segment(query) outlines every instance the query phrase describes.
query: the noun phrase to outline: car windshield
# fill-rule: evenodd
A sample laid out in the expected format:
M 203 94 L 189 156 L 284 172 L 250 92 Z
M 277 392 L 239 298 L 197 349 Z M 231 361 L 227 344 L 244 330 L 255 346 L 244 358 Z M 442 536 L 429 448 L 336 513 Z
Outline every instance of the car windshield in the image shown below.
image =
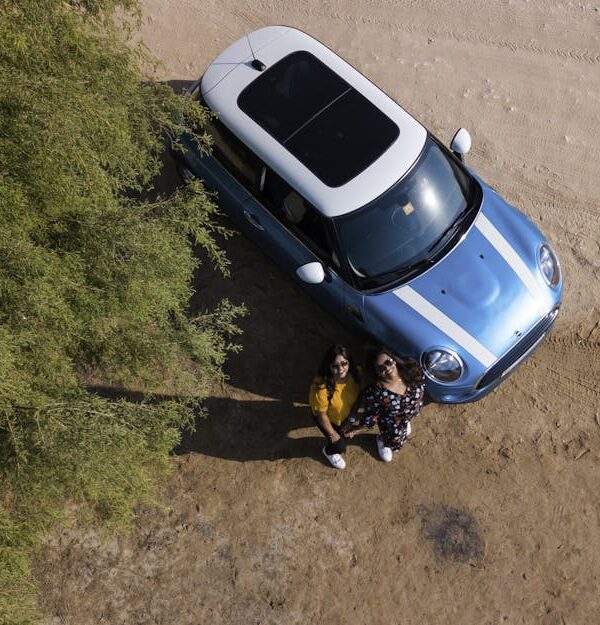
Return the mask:
M 468 172 L 429 135 L 422 153 L 410 172 L 380 197 L 360 209 L 335 220 L 339 238 L 350 268 L 360 288 L 372 289 L 389 285 L 414 276 L 425 269 L 454 243 L 470 224 L 481 201 L 481 188 Z

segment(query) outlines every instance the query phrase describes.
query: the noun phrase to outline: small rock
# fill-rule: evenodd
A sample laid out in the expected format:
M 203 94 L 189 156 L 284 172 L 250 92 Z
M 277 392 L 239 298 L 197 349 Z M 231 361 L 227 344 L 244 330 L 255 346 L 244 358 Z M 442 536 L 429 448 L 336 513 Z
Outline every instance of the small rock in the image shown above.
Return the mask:
M 507 459 L 511 457 L 511 452 L 508 448 L 504 447 L 501 447 L 498 451 L 499 454 Z

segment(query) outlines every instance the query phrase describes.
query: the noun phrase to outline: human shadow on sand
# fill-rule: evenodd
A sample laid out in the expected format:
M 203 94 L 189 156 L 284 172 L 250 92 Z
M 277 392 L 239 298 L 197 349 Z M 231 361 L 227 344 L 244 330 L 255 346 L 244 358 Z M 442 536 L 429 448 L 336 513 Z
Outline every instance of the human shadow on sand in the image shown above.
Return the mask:
M 175 454 L 180 455 L 195 453 L 237 461 L 275 460 L 290 458 L 312 458 L 328 465 L 321 452 L 325 440 L 314 424 L 307 406 L 298 407 L 276 400 L 240 400 L 228 398 L 211 398 L 204 403 L 209 416 L 198 418 L 195 431 L 184 433 L 181 443 L 175 450 Z M 376 457 L 375 440 L 371 434 L 363 434 L 349 441 L 349 447 L 356 446 L 361 447 Z

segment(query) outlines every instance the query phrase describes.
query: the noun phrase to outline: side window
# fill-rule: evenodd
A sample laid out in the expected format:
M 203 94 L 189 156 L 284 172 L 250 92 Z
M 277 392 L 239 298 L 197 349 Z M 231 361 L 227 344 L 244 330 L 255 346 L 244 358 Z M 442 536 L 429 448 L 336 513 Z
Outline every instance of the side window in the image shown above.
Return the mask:
M 332 259 L 332 252 L 326 228 L 325 218 L 307 201 L 300 195 L 283 179 L 271 170 L 267 169 L 263 183 L 261 197 L 275 217 L 291 230 L 314 252 L 320 257 L 328 261 Z
M 218 120 L 211 120 L 207 128 L 214 141 L 213 148 L 213 156 L 226 167 L 229 172 L 241 183 L 252 192 L 259 189 L 263 166 L 259 158 Z

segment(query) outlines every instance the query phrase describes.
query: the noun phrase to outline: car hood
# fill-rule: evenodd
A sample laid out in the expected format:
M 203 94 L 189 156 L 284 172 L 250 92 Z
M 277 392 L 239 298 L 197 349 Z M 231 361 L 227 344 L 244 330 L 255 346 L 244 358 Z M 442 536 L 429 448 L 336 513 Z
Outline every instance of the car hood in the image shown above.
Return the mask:
M 400 314 L 409 315 L 417 322 L 411 325 L 420 336 L 417 342 L 425 349 L 435 345 L 452 347 L 462 353 L 466 350 L 486 368 L 490 366 L 512 346 L 553 307 L 554 300 L 537 267 L 537 250 L 544 239 L 538 229 L 524 216 L 508 204 L 483 183 L 483 199 L 479 214 L 462 240 L 440 261 L 427 271 L 403 286 L 384 294 L 379 304 L 389 311 L 400 303 L 404 309 Z

